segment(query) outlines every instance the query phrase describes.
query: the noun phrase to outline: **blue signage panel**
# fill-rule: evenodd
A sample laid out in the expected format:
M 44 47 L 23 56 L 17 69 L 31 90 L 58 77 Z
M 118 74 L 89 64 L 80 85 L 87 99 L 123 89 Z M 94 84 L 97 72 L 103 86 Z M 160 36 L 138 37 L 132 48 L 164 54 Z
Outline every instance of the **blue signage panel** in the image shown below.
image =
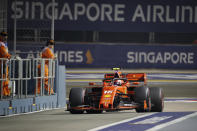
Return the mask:
M 90 30 L 116 32 L 197 32 L 197 0 L 161 0 L 157 1 L 153 0 L 109 0 L 111 1 L 101 0 L 56 0 L 54 5 L 55 9 L 55 29 L 62 30 Z M 41 27 L 50 29 L 50 20 L 52 17 L 52 5 L 51 0 L 17 0 L 16 4 L 15 4 L 15 0 L 8 0 L 8 22 L 10 22 L 9 26 L 12 26 L 13 21 L 14 17 L 15 6 L 16 5 L 16 12 L 17 24 L 18 28 L 37 28 Z
M 66 67 L 73 68 L 110 68 L 114 67 L 129 68 L 153 68 L 174 69 L 197 69 L 197 46 L 180 46 L 152 45 L 126 45 L 122 44 L 116 45 L 89 44 L 62 44 L 64 43 L 55 45 L 55 53 L 57 53 L 60 64 L 66 65 Z M 21 46 L 17 46 L 17 53 L 26 52 L 35 52 L 34 55 L 25 53 L 23 53 L 22 57 L 26 57 L 30 58 L 39 57 L 39 53 L 41 49 L 35 46 L 31 47 L 27 47 L 23 45 L 19 45 Z

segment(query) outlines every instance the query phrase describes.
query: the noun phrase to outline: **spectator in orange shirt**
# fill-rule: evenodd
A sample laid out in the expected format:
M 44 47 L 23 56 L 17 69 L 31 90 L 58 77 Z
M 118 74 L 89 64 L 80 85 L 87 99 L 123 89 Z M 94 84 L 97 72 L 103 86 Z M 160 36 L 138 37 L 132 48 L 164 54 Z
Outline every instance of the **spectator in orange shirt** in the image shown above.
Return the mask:
M 8 75 L 8 66 L 6 61 L 1 60 L 0 63 L 0 77 L 1 79 L 5 79 L 6 77 L 6 80 L 2 81 L 1 80 L 0 83 L 0 89 L 2 88 L 1 86 L 3 86 L 3 95 L 6 96 L 10 96 L 10 91 L 8 87 L 9 82 Z M 11 55 L 8 53 L 7 42 L 8 35 L 7 32 L 2 31 L 0 34 L 0 58 L 10 59 Z M 3 71 L 2 73 L 2 68 L 4 68 Z M 1 82 L 2 82 L 4 83 L 2 84 Z
M 55 42 L 53 41 L 55 40 L 48 40 L 46 44 L 46 47 L 42 50 L 41 54 L 41 58 L 48 59 L 54 59 L 55 57 L 53 51 Z M 46 91 L 48 91 L 49 94 L 54 94 L 54 91 L 53 90 L 48 83 L 48 78 L 45 78 L 44 81 L 44 87 Z M 46 60 L 45 63 L 45 69 L 44 67 L 45 71 L 45 77 L 48 77 L 49 73 L 49 61 Z M 39 80 L 38 83 L 38 88 L 37 93 L 40 94 L 41 84 L 41 80 Z M 41 72 L 41 65 L 39 65 L 38 67 L 39 69 L 40 74 Z

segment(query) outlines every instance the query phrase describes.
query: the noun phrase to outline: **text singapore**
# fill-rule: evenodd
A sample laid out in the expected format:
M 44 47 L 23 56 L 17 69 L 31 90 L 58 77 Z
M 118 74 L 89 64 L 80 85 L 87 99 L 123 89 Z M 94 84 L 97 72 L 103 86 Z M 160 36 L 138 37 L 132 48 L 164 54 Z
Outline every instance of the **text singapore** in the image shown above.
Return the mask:
M 158 5 L 160 4 L 154 5 L 143 5 L 139 4 L 135 5 L 128 5 L 125 3 L 93 3 L 95 2 L 90 3 L 86 3 L 78 2 L 69 3 L 62 1 L 64 2 L 55 2 L 54 6 L 55 8 L 55 20 L 61 20 L 66 19 L 70 21 L 76 21 L 82 18 L 87 20 L 91 22 L 98 21 L 123 22 L 127 21 L 134 22 L 144 22 L 151 23 L 149 22 L 157 23 L 155 22 L 164 23 L 197 23 L 197 6 L 193 5 Z M 27 19 L 31 20 L 36 19 L 44 20 L 52 18 L 51 9 L 52 11 L 52 3 L 50 2 L 48 3 L 44 1 L 23 1 L 17 0 L 16 4 L 15 4 L 14 0 L 11 6 L 12 15 L 11 16 L 14 20 L 15 16 L 14 11 L 16 10 L 16 19 Z M 15 6 L 16 5 L 16 9 Z
M 171 62 L 169 63 L 178 64 L 193 64 L 194 62 L 194 53 L 192 52 L 128 52 L 127 55 L 127 63 L 150 63 L 154 64 L 159 63 L 163 63 L 165 64 Z

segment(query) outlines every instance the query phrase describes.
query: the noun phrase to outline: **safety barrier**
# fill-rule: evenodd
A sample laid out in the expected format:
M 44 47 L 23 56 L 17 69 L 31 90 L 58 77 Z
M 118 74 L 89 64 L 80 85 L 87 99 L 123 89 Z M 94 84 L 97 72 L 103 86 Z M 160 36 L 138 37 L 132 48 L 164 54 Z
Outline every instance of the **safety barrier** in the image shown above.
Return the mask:
M 8 67 L 8 59 L 4 58 L 0 58 L 0 88 L 1 86 L 0 91 L 0 99 L 4 98 L 3 97 L 3 88 L 2 87 L 4 86 L 5 82 L 8 78 L 7 65 Z
M 53 51 L 57 53 L 60 64 L 65 65 L 69 68 L 105 68 L 120 67 L 126 69 L 172 69 L 197 69 L 197 45 L 169 45 L 153 44 L 149 45 L 145 44 L 126 44 L 122 43 L 110 44 L 104 43 L 100 44 L 96 43 L 89 44 L 75 43 L 66 43 L 66 47 L 64 43 L 58 43 L 55 47 L 57 48 Z M 17 46 L 17 52 L 35 52 L 35 54 L 31 54 L 25 53 L 19 55 L 24 58 L 28 58 L 37 57 L 38 55 L 36 54 L 40 46 L 34 43 L 31 43 L 32 46 L 27 45 L 20 43 Z M 102 49 L 102 53 L 100 53 L 101 51 Z
M 2 81 L 6 80 L 7 76 L 7 73 L 5 73 L 8 61 L 8 59 L 4 58 L 0 58 L 0 80 Z M 4 76 L 4 74 L 5 74 L 5 75 Z
M 28 83 L 31 78 L 31 59 L 10 59 L 9 62 L 9 76 L 10 82 L 9 82 L 11 90 L 11 95 L 13 99 L 15 96 L 15 94 L 17 98 L 22 98 L 23 95 L 26 98 L 28 94 L 27 90 L 28 86 Z M 17 89 L 17 93 L 16 91 Z
M 66 105 L 66 97 L 65 70 L 65 66 L 59 65 L 57 60 L 35 58 L 31 59 L 22 59 L 15 57 L 17 58 L 5 59 L 0 59 L 1 64 L 0 65 L 3 68 L 0 68 L 0 84 L 9 80 L 9 90 L 11 91 L 11 95 L 7 97 L 3 93 L 3 84 L 1 84 L 0 103 L 0 116 L 3 115 L 3 116 L 10 115 L 25 113 L 37 111 L 58 108 L 64 108 Z M 37 91 L 39 90 L 41 91 L 38 94 Z M 40 87 L 38 86 L 40 82 Z M 47 84 L 47 89 L 46 87 Z
M 1 86 L 0 84 L 1 91 L 0 96 L 0 100 L 5 99 L 13 99 L 18 98 L 16 99 L 31 97 L 49 95 L 54 94 L 54 86 L 55 70 L 55 66 L 56 60 L 48 59 L 34 58 L 36 59 L 28 59 L 12 58 L 10 59 L 0 58 L 0 70 L 1 68 L 0 75 L 0 80 Z M 9 90 L 9 95 L 5 96 L 3 92 L 4 92 L 4 88 L 8 88 L 7 90 Z M 6 81 L 8 85 L 9 86 L 5 87 L 5 86 Z M 40 93 L 38 93 L 38 90 L 40 90 Z M 39 85 L 41 86 L 39 88 L 38 84 Z
M 36 58 L 37 59 L 33 59 L 33 79 L 37 80 L 36 81 L 36 85 L 40 85 L 40 95 L 42 95 L 42 96 L 46 94 L 50 95 L 54 92 L 51 91 L 54 90 L 54 86 L 55 70 L 55 60 L 50 59 L 46 59 Z M 38 92 L 38 86 L 36 86 L 35 94 L 36 96 L 38 95 L 37 90 Z M 47 86 L 47 88 L 45 91 L 45 86 Z M 46 91 L 47 89 L 47 93 Z

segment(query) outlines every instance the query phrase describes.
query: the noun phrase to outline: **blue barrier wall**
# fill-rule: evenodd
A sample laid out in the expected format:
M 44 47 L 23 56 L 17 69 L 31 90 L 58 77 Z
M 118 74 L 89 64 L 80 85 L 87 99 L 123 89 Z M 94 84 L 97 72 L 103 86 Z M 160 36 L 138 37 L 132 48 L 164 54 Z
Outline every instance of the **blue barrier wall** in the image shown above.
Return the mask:
M 197 46 L 191 45 L 149 45 L 145 44 L 131 45 L 126 45 L 122 44 L 116 45 L 111 44 L 106 45 L 102 44 L 66 44 L 62 43 L 55 46 L 55 51 L 58 55 L 59 62 L 61 65 L 65 65 L 69 68 L 110 68 L 114 67 L 131 68 L 145 68 L 168 69 L 197 69 Z M 17 52 L 35 52 L 39 53 L 40 49 L 36 45 L 32 46 L 19 45 L 17 47 Z M 32 55 L 33 54 L 23 54 L 22 57 L 27 57 L 31 58 L 33 57 L 37 57 L 36 54 Z
M 13 99 L 8 99 L 0 100 L 0 116 L 3 116 L 17 114 L 26 113 L 43 110 L 58 108 L 64 108 L 66 105 L 66 92 L 65 87 L 66 89 L 65 80 L 65 66 L 58 66 L 56 69 L 55 85 L 56 93 L 53 95 L 45 96 L 41 96 L 33 97 L 32 95 L 30 96 L 26 96 L 29 98 Z M 28 88 L 32 88 L 30 85 Z

